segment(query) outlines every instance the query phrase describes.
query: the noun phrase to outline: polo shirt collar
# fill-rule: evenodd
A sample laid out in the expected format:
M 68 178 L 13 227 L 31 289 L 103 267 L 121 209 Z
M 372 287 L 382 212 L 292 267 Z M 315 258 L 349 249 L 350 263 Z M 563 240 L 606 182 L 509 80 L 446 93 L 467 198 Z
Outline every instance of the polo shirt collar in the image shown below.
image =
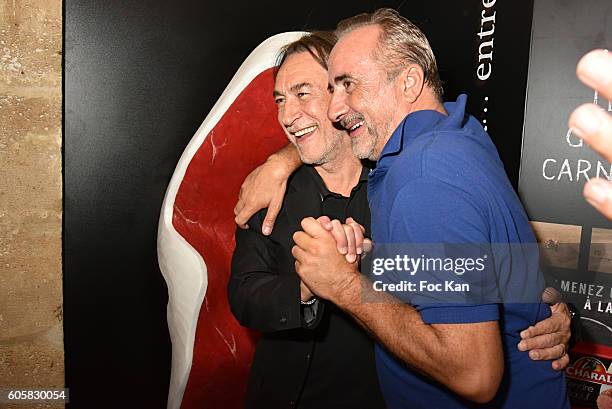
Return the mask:
M 436 126 L 436 129 L 441 130 L 456 129 L 461 127 L 464 121 L 465 115 L 465 106 L 467 99 L 466 94 L 461 94 L 458 98 L 456 102 L 448 102 L 443 104 L 449 116 L 434 110 L 423 110 L 412 112 L 401 122 L 384 147 L 378 162 L 377 167 L 384 166 L 385 162 L 384 158 L 388 156 L 392 156 L 398 153 L 403 149 L 404 143 L 404 139 L 410 136 L 414 137 L 419 135 L 425 130 L 429 130 Z
M 322 178 L 313 166 L 307 166 L 306 164 L 307 168 L 307 172 L 311 179 L 317 187 L 322 199 L 330 195 L 340 195 L 330 191 L 326 186 Z M 352 189 L 351 194 L 362 184 L 368 181 L 368 169 L 362 165 L 360 176 L 358 181 L 356 185 Z

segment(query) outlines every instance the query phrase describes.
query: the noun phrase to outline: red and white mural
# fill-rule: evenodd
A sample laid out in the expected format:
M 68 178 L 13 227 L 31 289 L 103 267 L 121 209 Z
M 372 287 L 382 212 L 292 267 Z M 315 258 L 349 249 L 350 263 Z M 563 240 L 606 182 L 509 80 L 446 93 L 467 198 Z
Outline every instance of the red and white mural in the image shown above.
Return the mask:
M 237 200 L 240 186 L 247 174 L 286 143 L 286 138 L 276 119 L 276 107 L 272 98 L 273 84 L 273 68 L 278 49 L 302 36 L 301 31 L 276 35 L 265 41 L 252 52 L 239 69 L 186 148 L 180 159 L 167 190 L 163 204 L 158 229 L 158 254 L 160 267 L 168 286 L 169 297 L 167 313 L 172 345 L 172 365 L 168 408 L 241 408 L 257 334 L 240 326 L 230 312 L 226 293 L 231 257 L 235 245 L 234 236 L 235 227 L 233 209 Z

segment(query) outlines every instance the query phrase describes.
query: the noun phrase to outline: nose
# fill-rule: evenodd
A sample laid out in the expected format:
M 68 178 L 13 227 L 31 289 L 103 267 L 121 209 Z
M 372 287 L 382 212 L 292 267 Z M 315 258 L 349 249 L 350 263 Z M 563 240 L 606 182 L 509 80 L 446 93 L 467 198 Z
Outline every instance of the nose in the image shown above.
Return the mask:
M 287 99 L 284 104 L 279 114 L 280 115 L 280 119 L 283 125 L 287 127 L 291 126 L 295 121 L 299 118 L 300 114 L 299 104 L 294 102 L 289 99 Z
M 347 114 L 349 110 L 348 106 L 346 102 L 346 94 L 340 90 L 336 90 L 331 94 L 331 98 L 327 113 L 329 119 L 333 122 L 339 122 L 343 116 Z

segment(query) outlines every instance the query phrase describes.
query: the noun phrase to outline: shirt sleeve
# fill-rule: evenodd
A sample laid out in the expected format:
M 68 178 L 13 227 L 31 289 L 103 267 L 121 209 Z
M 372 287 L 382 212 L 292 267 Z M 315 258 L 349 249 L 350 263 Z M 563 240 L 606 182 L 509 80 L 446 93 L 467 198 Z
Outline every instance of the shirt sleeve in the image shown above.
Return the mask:
M 499 306 L 490 295 L 498 291 L 496 274 L 490 247 L 488 215 L 482 199 L 478 200 L 461 188 L 430 177 L 422 177 L 406 183 L 398 193 L 393 203 L 389 220 L 390 243 L 393 243 L 393 253 L 408 254 L 420 263 L 418 268 L 414 268 L 410 271 L 394 272 L 398 280 L 407 280 L 414 283 L 416 289 L 399 298 L 408 300 L 421 314 L 423 321 L 429 324 L 440 323 L 472 323 L 499 320 Z
M 312 329 L 319 323 L 323 308 L 317 300 L 316 306 L 301 306 L 300 278 L 292 272 L 281 272 L 277 260 L 277 252 L 284 251 L 282 247 L 269 236 L 265 236 L 260 232 L 263 215 L 260 211 L 249 222 L 250 228 L 245 230 L 237 228 L 235 233 L 236 245 L 232 259 L 230 279 L 228 283 L 228 298 L 231 311 L 238 321 L 244 326 L 264 332 L 272 332 L 300 328 Z

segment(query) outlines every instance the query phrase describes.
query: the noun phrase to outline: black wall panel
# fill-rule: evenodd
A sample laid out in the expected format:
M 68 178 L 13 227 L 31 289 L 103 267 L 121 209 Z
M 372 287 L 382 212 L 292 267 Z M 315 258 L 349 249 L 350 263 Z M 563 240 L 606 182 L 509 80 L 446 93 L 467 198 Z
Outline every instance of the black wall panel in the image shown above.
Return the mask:
M 382 1 L 285 2 L 267 1 L 212 1 L 112 0 L 105 1 L 65 0 L 65 79 L 64 174 L 65 178 L 64 269 L 66 377 L 72 408 L 165 408 L 170 362 L 170 346 L 165 313 L 167 298 L 165 284 L 156 264 L 156 225 L 165 189 L 182 151 L 245 57 L 264 39 L 279 32 L 315 28 L 332 28 L 339 19 L 383 6 L 396 7 L 427 33 L 437 55 L 448 98 L 453 99 L 461 92 L 470 93 L 469 108 L 481 121 L 485 119 L 513 182 L 517 182 L 532 6 L 532 1 L 515 4 L 498 2 L 485 10 L 482 0 L 430 2 Z M 476 77 L 482 14 L 496 15 L 491 78 L 483 82 Z

